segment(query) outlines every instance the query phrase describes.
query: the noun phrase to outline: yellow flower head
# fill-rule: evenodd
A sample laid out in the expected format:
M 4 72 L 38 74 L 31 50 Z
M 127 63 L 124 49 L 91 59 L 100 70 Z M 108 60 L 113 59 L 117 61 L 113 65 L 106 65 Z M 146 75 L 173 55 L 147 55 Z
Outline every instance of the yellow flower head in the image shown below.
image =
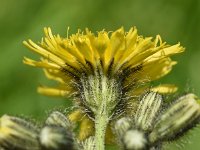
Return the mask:
M 156 80 L 169 73 L 176 62 L 171 60 L 170 56 L 184 51 L 184 49 L 179 43 L 171 46 L 162 41 L 158 34 L 154 40 L 152 37 L 143 37 L 137 34 L 137 28 L 131 28 L 127 33 L 121 28 L 113 32 L 100 31 L 96 35 L 87 29 L 85 32 L 77 31 L 79 33 L 63 38 L 58 35 L 53 35 L 50 28 L 44 28 L 45 36 L 39 44 L 34 43 L 31 39 L 23 42 L 28 48 L 42 56 L 41 61 L 35 61 L 25 57 L 24 59 L 24 63 L 32 66 L 44 68 L 45 75 L 50 79 L 56 80 L 59 85 L 53 88 L 47 87 L 39 87 L 38 89 L 39 93 L 52 96 L 73 96 L 80 109 L 68 116 L 73 121 L 78 121 L 82 116 L 82 122 L 81 127 L 80 138 L 83 139 L 89 135 L 89 130 L 86 134 L 85 129 L 89 128 L 90 132 L 93 125 L 92 120 L 98 112 L 100 105 L 106 101 L 105 110 L 109 117 L 109 119 L 116 115 L 113 114 L 120 114 L 128 110 L 128 106 L 133 108 L 135 101 L 134 97 L 143 91 L 148 86 L 144 86 L 151 81 Z M 172 85 L 166 84 L 151 88 L 152 90 L 162 93 L 168 93 L 175 92 L 177 88 Z M 91 118 L 83 117 L 85 113 Z

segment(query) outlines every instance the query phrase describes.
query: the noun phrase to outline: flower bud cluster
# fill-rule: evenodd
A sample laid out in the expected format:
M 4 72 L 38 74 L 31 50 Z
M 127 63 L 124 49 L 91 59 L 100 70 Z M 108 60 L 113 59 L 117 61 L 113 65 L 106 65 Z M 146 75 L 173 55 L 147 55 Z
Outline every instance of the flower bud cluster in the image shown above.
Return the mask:
M 162 96 L 157 93 L 153 92 L 147 92 L 142 98 L 136 112 L 134 118 L 122 118 L 115 123 L 115 129 L 116 133 L 120 140 L 123 149 L 130 150 L 144 150 L 160 148 L 162 143 L 166 141 L 172 141 L 176 139 L 182 135 L 188 130 L 199 122 L 200 116 L 200 106 L 196 96 L 193 94 L 187 94 L 177 99 L 174 103 L 169 105 L 165 111 L 161 111 L 162 109 L 162 103 L 163 99 Z
M 38 127 L 31 122 L 21 118 L 5 115 L 0 118 L 0 150 L 8 150 L 12 149 L 17 150 L 63 150 L 67 149 L 69 150 L 73 150 L 77 149 L 76 140 L 75 142 L 74 137 L 72 133 L 72 128 L 68 119 L 61 113 L 57 111 L 56 111 L 52 113 L 51 113 L 47 119 L 43 127 L 41 128 Z

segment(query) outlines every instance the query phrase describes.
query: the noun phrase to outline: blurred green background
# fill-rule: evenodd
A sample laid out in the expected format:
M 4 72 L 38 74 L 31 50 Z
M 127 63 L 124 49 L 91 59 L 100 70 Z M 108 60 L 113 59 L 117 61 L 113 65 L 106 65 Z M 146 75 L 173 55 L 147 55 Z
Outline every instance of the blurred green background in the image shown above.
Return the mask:
M 174 83 L 179 86 L 181 92 L 189 90 L 194 92 L 200 96 L 200 45 L 199 41 L 200 29 L 200 0 L 112 0 L 53 0 L 0 0 L 0 115 L 4 114 L 21 115 L 30 116 L 41 120 L 46 116 L 46 112 L 52 108 L 67 107 L 70 101 L 57 98 L 52 98 L 39 95 L 36 91 L 36 87 L 41 84 L 50 83 L 45 78 L 41 69 L 32 68 L 22 63 L 23 56 L 28 56 L 32 58 L 39 58 L 22 45 L 22 41 L 30 38 L 36 41 L 40 41 L 43 34 L 43 27 L 50 26 L 55 34 L 58 33 L 65 37 L 67 33 L 67 28 L 69 25 L 70 29 L 69 34 L 75 33 L 79 28 L 83 30 L 86 26 L 94 32 L 104 29 L 108 31 L 112 31 L 122 26 L 127 30 L 133 26 L 137 26 L 139 33 L 145 36 L 154 36 L 159 33 L 162 38 L 170 44 L 174 44 L 180 41 L 186 49 L 185 53 L 174 57 L 174 59 L 179 61 L 172 72 L 157 83 Z M 184 140 L 180 141 L 178 145 L 172 144 L 166 149 L 171 149 L 200 150 L 200 145 L 199 141 L 200 137 L 200 129 L 196 129 L 189 134 Z M 183 144 L 185 147 L 178 147 Z

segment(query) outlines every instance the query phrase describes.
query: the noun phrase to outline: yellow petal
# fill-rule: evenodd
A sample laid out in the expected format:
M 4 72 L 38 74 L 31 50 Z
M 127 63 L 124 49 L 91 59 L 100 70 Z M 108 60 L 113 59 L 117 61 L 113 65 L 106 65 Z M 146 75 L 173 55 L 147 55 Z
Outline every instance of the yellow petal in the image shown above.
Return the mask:
M 109 69 L 108 68 L 108 67 L 114 58 L 115 57 L 116 57 L 117 60 L 118 56 L 115 56 L 115 55 L 116 53 L 121 47 L 124 43 L 124 29 L 122 28 L 118 29 L 117 31 L 113 32 L 110 38 L 110 45 L 106 50 L 104 54 L 104 58 L 105 70 Z M 117 61 L 115 59 L 115 61 L 116 63 Z
M 81 122 L 80 126 L 79 137 L 78 135 L 79 140 L 83 140 L 90 136 L 94 134 L 94 122 L 86 116 L 84 117 L 83 118 Z
M 78 50 L 85 58 L 88 62 L 89 62 L 94 66 L 95 66 L 94 55 L 94 51 L 92 50 L 90 42 L 88 38 L 86 37 L 88 36 L 82 36 L 78 34 L 76 36 L 75 34 L 72 38 L 73 41 L 72 41 L 74 45 Z
M 59 96 L 64 97 L 70 94 L 71 92 L 72 91 L 68 91 L 60 89 L 45 87 L 38 87 L 37 92 L 38 90 L 38 93 L 48 96 Z
M 111 144 L 115 143 L 115 138 L 111 128 L 111 125 L 108 125 L 106 129 L 106 135 L 105 136 L 106 144 Z
M 79 109 L 72 112 L 72 113 L 68 115 L 68 119 L 72 122 L 77 122 L 81 120 L 84 115 L 84 113 L 80 110 Z
M 176 86 L 172 84 L 164 84 L 151 88 L 152 91 L 157 92 L 163 94 L 167 94 L 174 93 L 178 90 L 177 86 Z
M 118 32 L 114 32 L 111 37 L 112 51 L 112 55 L 114 55 L 114 60 L 116 64 L 118 64 L 120 59 L 121 59 L 124 54 L 126 50 L 126 43 L 124 30 L 122 27 L 119 31 L 118 29 Z
M 147 37 L 149 38 L 141 39 L 139 40 L 137 46 L 136 44 L 135 50 L 134 48 L 132 52 L 126 59 L 126 61 L 133 60 L 135 60 L 133 58 L 135 57 L 142 52 L 143 52 L 153 46 L 153 42 L 151 41 L 152 37 Z
M 164 57 L 168 57 L 175 54 L 183 52 L 183 51 L 186 49 L 181 46 L 180 47 L 180 43 L 178 43 L 178 44 L 170 46 L 169 45 L 162 49 L 156 53 L 152 55 L 151 55 L 145 60 L 143 61 L 148 62 L 155 61 L 159 59 L 163 59 Z
M 128 57 L 133 51 L 133 49 L 134 49 L 136 45 L 137 35 L 137 29 L 135 28 L 131 28 L 128 33 L 125 37 L 125 49 L 123 54 L 122 55 L 122 56 L 119 61 L 119 66 L 118 68 L 126 62 Z
M 99 32 L 98 35 L 98 36 L 99 37 L 95 38 L 94 42 L 94 46 L 96 49 L 100 57 L 103 57 L 103 55 L 109 44 L 109 38 L 107 33 L 102 31 L 103 32 Z
M 60 47 L 62 47 L 64 49 L 76 58 L 76 60 L 83 64 L 84 66 L 86 64 L 85 60 L 84 55 L 80 53 L 78 49 L 70 44 L 68 40 L 63 40 L 61 44 L 60 42 Z
M 172 67 L 172 66 L 176 64 L 176 62 L 171 60 L 170 58 L 163 58 L 163 59 L 151 62 L 142 67 L 142 70 L 140 71 L 135 75 L 133 73 L 134 78 L 139 79 L 137 80 L 141 80 L 148 79 L 150 81 L 152 81 L 158 79 L 167 74 L 171 71 Z
M 28 43 L 27 41 L 23 41 L 23 44 L 29 48 L 30 49 L 44 57 L 54 62 L 60 66 L 62 67 L 65 66 L 65 62 L 60 58 L 48 51 L 34 43 L 32 40 L 28 40 Z
M 116 51 L 117 53 L 120 48 L 122 44 L 124 44 L 125 35 L 124 30 L 124 29 L 122 26 L 121 28 L 114 32 L 112 34 L 110 38 L 110 41 L 112 46 L 111 53 L 113 56 L 110 57 L 116 56 L 115 55 L 116 53 Z
M 68 81 L 66 80 L 70 78 L 67 78 L 68 76 L 63 77 L 61 72 L 59 71 L 61 70 L 56 70 L 44 69 L 45 76 L 49 79 L 51 80 L 55 80 L 63 84 L 67 83 L 64 81 Z
M 26 57 L 24 57 L 23 63 L 24 63 L 31 66 L 44 68 L 53 69 L 60 69 L 60 66 L 56 65 L 55 63 L 51 63 L 47 61 L 41 60 L 43 61 L 35 61 Z
M 73 78 L 61 70 L 53 69 L 44 69 L 44 72 L 47 78 L 51 80 L 55 80 L 65 85 L 69 85 L 71 84 L 69 83 L 73 81 Z
M 44 33 L 45 31 L 46 38 L 44 38 L 45 42 L 42 43 L 42 46 L 46 47 L 46 49 L 54 54 L 63 60 L 70 66 L 72 66 L 76 68 L 79 68 L 79 66 L 75 58 L 76 57 L 72 57 L 74 56 L 72 55 L 67 51 L 61 47 L 59 43 L 57 43 L 57 41 L 54 36 L 53 36 L 50 28 L 44 28 Z

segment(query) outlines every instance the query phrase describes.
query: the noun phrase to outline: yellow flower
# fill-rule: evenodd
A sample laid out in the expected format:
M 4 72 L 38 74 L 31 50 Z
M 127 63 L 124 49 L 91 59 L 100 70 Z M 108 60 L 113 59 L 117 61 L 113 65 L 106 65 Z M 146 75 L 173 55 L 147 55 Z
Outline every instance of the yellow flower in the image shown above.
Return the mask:
M 169 73 L 176 62 L 171 60 L 170 56 L 184 51 L 184 48 L 180 46 L 180 43 L 171 46 L 162 41 L 158 34 L 154 40 L 152 37 L 143 37 L 137 34 L 137 30 L 135 27 L 126 32 L 121 28 L 113 32 L 100 31 L 96 35 L 87 29 L 85 32 L 78 31 L 78 33 L 63 38 L 58 35 L 53 35 L 50 28 L 44 28 L 45 36 L 39 44 L 34 43 L 31 39 L 23 42 L 28 48 L 42 56 L 40 62 L 24 57 L 24 63 L 35 67 L 43 67 L 46 77 L 58 81 L 58 87 L 39 87 L 37 92 L 51 96 L 74 97 L 74 102 L 80 107 L 69 115 L 69 120 L 76 122 L 81 121 L 79 138 L 84 139 L 93 133 L 94 124 L 93 121 L 97 113 L 98 107 L 103 101 L 103 99 L 111 99 L 106 105 L 109 109 L 107 111 L 109 118 L 116 117 L 123 113 L 134 111 L 134 107 L 138 104 L 136 99 L 134 98 L 148 88 L 148 83 L 149 83 L 162 77 Z M 177 90 L 176 86 L 168 84 L 164 84 L 152 88 L 153 91 L 164 93 L 172 93 Z

